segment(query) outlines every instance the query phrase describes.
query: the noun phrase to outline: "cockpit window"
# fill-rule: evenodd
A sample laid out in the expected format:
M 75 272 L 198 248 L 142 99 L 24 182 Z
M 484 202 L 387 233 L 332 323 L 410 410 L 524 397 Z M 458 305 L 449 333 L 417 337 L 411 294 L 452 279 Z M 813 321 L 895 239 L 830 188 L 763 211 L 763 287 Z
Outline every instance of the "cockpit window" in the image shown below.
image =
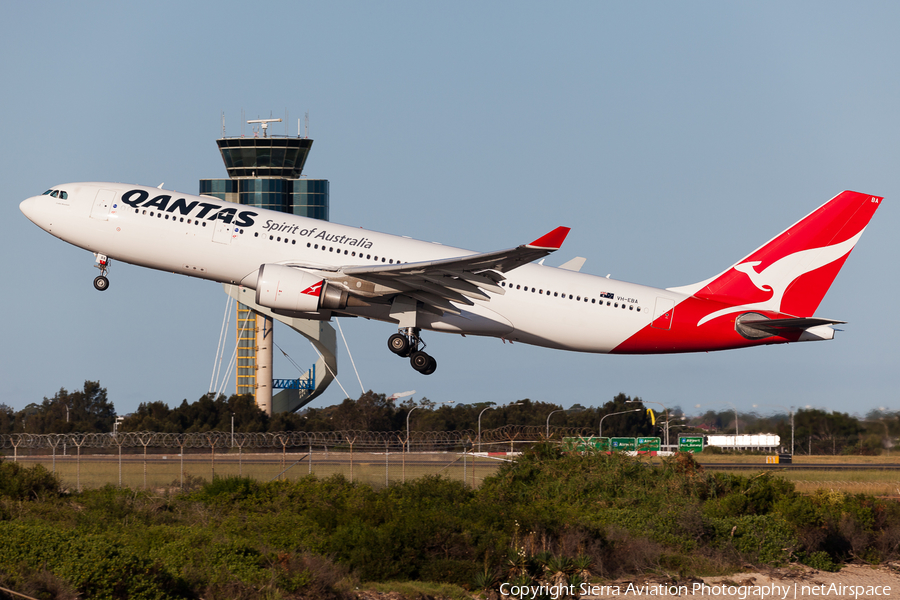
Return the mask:
M 62 199 L 67 199 L 67 192 L 63 191 L 60 191 L 60 195 L 59 198 Z
M 59 193 L 57 190 L 54 190 L 51 194 L 50 193 L 51 197 L 57 198 Z
M 55 190 L 50 189 L 50 190 L 45 191 L 42 195 L 51 195 L 51 193 Z

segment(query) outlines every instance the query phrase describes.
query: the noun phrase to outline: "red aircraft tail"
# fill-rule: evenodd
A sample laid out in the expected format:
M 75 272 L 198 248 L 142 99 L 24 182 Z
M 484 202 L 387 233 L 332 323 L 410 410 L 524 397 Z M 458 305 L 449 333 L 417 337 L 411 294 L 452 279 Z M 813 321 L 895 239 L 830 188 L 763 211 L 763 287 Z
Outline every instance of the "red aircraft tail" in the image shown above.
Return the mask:
M 748 310 L 767 310 L 800 317 L 812 316 L 876 210 L 883 198 L 850 191 L 844 191 L 719 275 L 709 280 L 673 290 L 692 294 L 696 298 L 712 300 Z M 733 308 L 715 312 L 702 318 L 698 326 L 722 314 L 734 312 Z

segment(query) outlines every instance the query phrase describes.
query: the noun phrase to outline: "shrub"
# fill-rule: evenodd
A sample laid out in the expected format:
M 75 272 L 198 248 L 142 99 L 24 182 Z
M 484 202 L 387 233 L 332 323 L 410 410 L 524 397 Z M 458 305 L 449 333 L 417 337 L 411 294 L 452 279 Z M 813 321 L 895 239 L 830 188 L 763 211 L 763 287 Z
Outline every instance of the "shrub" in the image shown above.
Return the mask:
M 7 461 L 0 459 L 0 496 L 18 500 L 39 500 L 59 496 L 61 488 L 59 477 L 49 472 L 46 468 L 39 464 L 32 467 L 26 467 L 19 463 Z

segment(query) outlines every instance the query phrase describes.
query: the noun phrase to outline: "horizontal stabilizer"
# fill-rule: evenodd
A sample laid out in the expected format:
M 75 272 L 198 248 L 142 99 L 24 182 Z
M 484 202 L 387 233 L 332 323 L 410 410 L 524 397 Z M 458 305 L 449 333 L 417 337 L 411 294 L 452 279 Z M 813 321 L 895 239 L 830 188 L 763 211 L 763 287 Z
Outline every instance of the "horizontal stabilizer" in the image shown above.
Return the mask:
M 777 336 L 785 337 L 803 333 L 812 328 L 847 323 L 843 321 L 815 317 L 799 318 L 768 319 L 758 314 L 748 313 L 736 318 L 735 327 L 740 334 L 749 339 L 761 339 L 766 337 Z

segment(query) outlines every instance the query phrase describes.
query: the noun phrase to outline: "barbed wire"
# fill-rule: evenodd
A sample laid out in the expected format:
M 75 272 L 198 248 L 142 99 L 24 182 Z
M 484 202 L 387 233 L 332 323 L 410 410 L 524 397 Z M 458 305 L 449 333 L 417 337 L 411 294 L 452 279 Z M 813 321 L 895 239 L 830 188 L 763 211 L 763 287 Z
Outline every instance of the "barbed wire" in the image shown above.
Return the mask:
M 0 449 L 44 449 L 55 450 L 62 447 L 74 447 L 80 449 L 169 448 L 188 449 L 215 449 L 231 447 L 247 450 L 260 450 L 308 448 L 347 448 L 382 451 L 404 448 L 421 451 L 471 448 L 479 442 L 477 430 L 453 431 L 396 431 L 384 432 L 357 430 L 322 432 L 295 431 L 291 432 L 256 432 L 252 433 L 217 431 L 181 433 L 147 432 L 41 434 L 12 434 L 0 435 Z M 538 426 L 506 425 L 499 428 L 482 430 L 480 442 L 485 445 L 508 443 L 534 442 L 547 438 L 547 428 Z M 551 427 L 549 439 L 559 440 L 563 437 L 591 436 L 593 431 L 587 428 Z

